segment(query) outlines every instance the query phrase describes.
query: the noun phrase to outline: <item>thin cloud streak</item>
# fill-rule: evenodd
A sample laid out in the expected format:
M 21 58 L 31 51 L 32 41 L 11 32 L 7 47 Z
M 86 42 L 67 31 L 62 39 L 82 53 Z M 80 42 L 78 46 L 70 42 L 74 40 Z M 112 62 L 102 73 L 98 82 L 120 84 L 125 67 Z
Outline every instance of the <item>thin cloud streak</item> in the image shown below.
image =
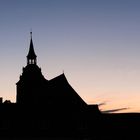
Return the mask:
M 120 111 L 130 109 L 128 108 L 117 108 L 119 109 L 115 109 L 100 111 L 103 113 L 112 113 Z

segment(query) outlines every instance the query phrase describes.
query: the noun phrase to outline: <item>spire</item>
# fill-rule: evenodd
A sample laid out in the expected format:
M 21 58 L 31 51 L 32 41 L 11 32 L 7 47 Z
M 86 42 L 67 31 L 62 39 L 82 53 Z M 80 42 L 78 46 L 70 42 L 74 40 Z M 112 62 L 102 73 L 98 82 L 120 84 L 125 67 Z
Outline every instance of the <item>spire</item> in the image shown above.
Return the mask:
M 37 57 L 35 53 L 32 39 L 32 32 L 30 32 L 30 36 L 31 36 L 30 42 L 29 51 L 27 57 L 27 65 L 30 64 L 36 64 L 36 57 Z

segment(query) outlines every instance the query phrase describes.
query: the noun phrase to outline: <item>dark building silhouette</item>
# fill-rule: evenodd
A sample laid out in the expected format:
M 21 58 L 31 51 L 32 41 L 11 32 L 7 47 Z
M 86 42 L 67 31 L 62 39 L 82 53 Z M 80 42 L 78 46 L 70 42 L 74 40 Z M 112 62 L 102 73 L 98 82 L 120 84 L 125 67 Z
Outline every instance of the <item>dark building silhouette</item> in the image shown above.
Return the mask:
M 91 117 L 93 113 L 97 117 L 100 113 L 99 108 L 98 110 L 98 105 L 88 105 L 76 92 L 71 86 L 68 82 L 66 78 L 64 73 L 50 80 L 45 79 L 43 75 L 42 76 L 41 68 L 38 67 L 37 62 L 37 55 L 35 54 L 32 37 L 32 32 L 31 35 L 29 50 L 27 57 L 27 64 L 23 69 L 22 75 L 21 75 L 19 80 L 16 84 L 17 87 L 16 104 L 19 113 L 19 117 L 18 117 L 16 121 L 17 125 L 20 129 L 25 128 L 25 125 L 32 129 L 33 130 L 39 130 L 37 131 L 47 130 L 46 134 L 60 135 L 64 135 L 64 131 L 67 135 L 71 134 L 75 134 L 74 135 L 80 132 L 80 133 L 84 130 L 88 128 L 88 124 L 87 115 L 91 114 Z M 21 124 L 21 122 L 18 118 L 23 118 Z M 26 115 L 24 114 L 28 114 L 26 118 Z M 90 116 L 88 118 L 90 121 Z M 95 118 L 94 116 L 92 120 Z
M 4 101 L 0 97 L 0 139 L 4 138 L 13 139 L 25 139 L 29 138 L 42 139 L 47 139 L 52 138 L 56 139 L 63 138 L 63 139 L 82 140 L 86 139 L 93 140 L 98 140 L 102 139 L 106 140 L 123 139 L 133 139 L 140 138 L 139 134 L 140 126 L 140 114 L 138 113 L 109 114 L 100 112 L 97 105 L 88 105 L 76 92 L 71 86 L 68 82 L 66 78 L 64 73 L 50 80 L 45 79 L 41 71 L 37 64 L 37 56 L 35 53 L 32 38 L 32 32 L 31 37 L 28 55 L 27 56 L 27 64 L 24 68 L 19 80 L 16 84 L 17 88 L 16 103 L 12 103 L 8 100 Z
M 41 70 L 42 69 L 38 67 L 37 62 L 37 57 L 35 53 L 32 39 L 32 35 L 31 37 L 29 51 L 27 57 L 27 66 L 23 68 L 23 72 L 21 76 L 20 75 L 20 79 L 17 83 L 17 95 L 16 102 L 19 104 L 30 105 L 34 105 L 52 107 L 58 107 L 61 109 L 66 108 L 70 110 L 72 109 L 75 110 L 75 109 L 79 110 L 83 110 L 87 108 L 88 106 L 69 84 L 64 74 L 64 73 L 50 80 L 46 80 L 42 74 Z

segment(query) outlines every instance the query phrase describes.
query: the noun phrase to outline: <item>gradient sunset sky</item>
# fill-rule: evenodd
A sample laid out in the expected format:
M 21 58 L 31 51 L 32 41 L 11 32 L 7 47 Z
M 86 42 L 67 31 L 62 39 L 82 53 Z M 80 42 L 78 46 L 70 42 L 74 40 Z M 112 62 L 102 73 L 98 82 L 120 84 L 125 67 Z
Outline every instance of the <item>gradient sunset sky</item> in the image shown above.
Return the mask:
M 22 67 L 26 66 L 26 57 L 29 48 L 30 36 L 29 32 L 32 28 L 33 34 L 33 40 L 35 51 L 37 55 L 38 64 L 42 69 L 43 75 L 49 80 L 63 73 L 63 70 L 70 84 L 85 101 L 90 104 L 97 104 L 104 103 L 104 105 L 99 107 L 102 110 L 107 110 L 119 108 L 129 108 L 121 112 L 140 112 L 140 0 L 0 0 L 0 78 L 0 96 L 5 98 L 4 100 L 9 99 L 15 102 L 16 90 L 16 83 L 19 79 L 19 76 L 22 72 Z

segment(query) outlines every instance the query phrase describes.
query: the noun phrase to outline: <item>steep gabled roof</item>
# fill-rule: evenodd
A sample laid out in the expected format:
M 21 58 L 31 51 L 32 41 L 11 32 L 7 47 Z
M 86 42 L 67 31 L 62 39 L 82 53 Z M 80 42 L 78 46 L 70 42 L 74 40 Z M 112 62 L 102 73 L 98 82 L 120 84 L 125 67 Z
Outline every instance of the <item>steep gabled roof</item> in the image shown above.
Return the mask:
M 84 101 L 71 86 L 68 82 L 64 74 L 62 74 L 48 81 L 49 85 L 49 86 L 51 89 L 51 91 L 54 91 L 52 93 L 56 94 L 51 96 L 54 97 L 55 102 L 59 103 L 57 104 L 62 104 L 63 106 L 67 106 L 67 105 L 71 107 L 73 106 L 74 107 L 82 108 L 87 106 L 87 105 Z

